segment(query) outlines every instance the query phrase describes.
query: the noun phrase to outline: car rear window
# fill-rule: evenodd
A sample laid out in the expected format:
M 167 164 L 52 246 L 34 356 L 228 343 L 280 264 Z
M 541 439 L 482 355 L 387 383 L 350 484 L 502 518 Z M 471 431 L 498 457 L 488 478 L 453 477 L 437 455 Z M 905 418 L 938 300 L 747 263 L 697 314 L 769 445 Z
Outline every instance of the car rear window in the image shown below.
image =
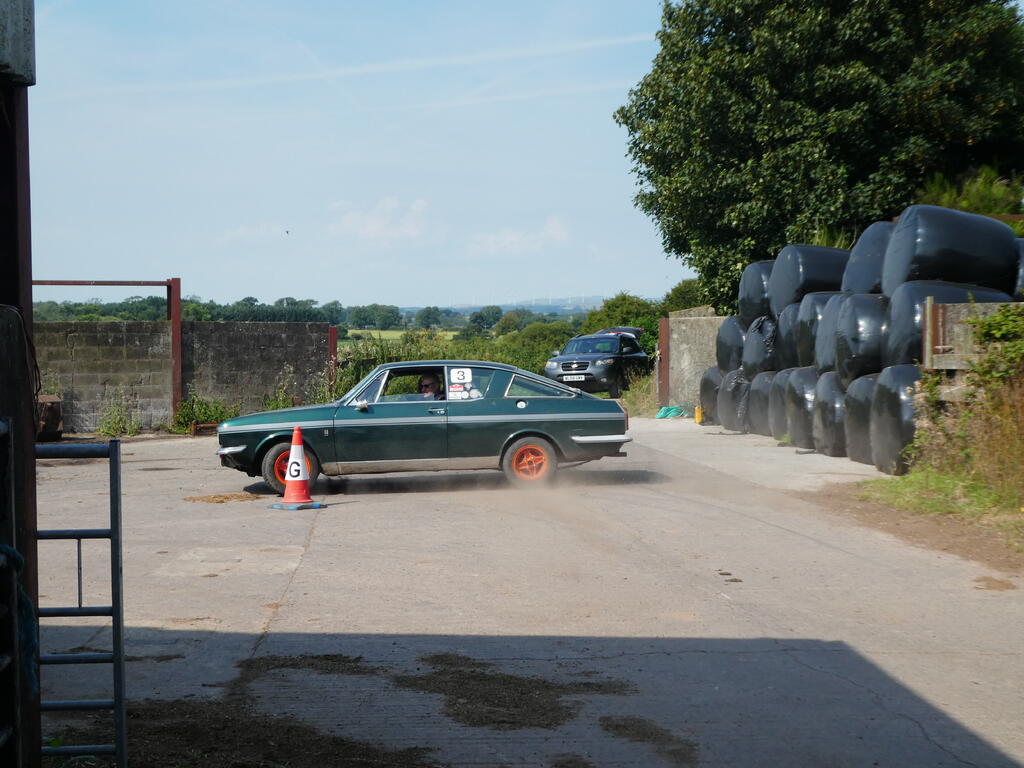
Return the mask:
M 573 397 L 572 393 L 563 389 L 547 385 L 547 384 L 516 375 L 509 386 L 505 397 Z

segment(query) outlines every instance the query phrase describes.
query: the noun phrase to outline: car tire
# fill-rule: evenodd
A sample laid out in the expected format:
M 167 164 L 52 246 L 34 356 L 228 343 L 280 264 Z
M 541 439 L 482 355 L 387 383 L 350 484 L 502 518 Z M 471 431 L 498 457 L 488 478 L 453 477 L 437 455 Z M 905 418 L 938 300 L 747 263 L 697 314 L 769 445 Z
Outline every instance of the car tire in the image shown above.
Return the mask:
M 514 441 L 505 452 L 501 464 L 504 474 L 512 485 L 522 487 L 537 486 L 550 483 L 557 473 L 558 463 L 556 451 L 549 441 L 538 437 L 526 437 Z
M 262 476 L 265 483 L 275 492 L 279 495 L 283 495 L 285 490 L 284 470 L 291 447 L 290 442 L 284 441 L 273 444 L 265 454 L 261 465 Z M 304 451 L 309 479 L 311 489 L 320 473 L 320 468 L 318 460 L 314 453 L 305 446 Z
M 617 399 L 621 397 L 623 386 L 621 377 L 616 376 L 609 385 L 608 390 L 608 394 L 611 399 Z

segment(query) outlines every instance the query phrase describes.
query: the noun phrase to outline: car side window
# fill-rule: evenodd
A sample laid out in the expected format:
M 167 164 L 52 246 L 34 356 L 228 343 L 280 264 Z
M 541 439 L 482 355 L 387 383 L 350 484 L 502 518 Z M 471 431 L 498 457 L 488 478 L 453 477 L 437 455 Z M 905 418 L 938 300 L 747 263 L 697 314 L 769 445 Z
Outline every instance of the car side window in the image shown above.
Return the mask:
M 573 393 L 552 386 L 516 375 L 510 384 L 506 393 L 506 397 L 572 397 Z
M 377 402 L 382 403 L 411 402 L 420 402 L 424 400 L 445 400 L 445 390 L 443 384 L 443 370 L 430 368 L 425 369 L 392 369 Z
M 453 401 L 458 400 L 477 400 L 486 396 L 494 373 L 493 369 L 468 366 L 452 366 L 447 369 L 448 380 L 447 389 L 448 399 Z
M 622 349 L 623 353 L 628 354 L 633 354 L 639 352 L 639 347 L 636 341 L 632 339 L 624 339 Z

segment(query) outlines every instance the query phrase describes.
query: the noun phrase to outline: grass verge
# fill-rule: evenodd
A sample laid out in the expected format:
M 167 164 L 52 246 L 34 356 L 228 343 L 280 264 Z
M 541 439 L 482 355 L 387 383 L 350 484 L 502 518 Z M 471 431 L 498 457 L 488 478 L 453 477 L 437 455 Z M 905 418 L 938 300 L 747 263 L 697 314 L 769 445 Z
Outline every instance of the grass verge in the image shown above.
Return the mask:
M 1024 553 L 1024 507 L 1015 506 L 1016 500 L 994 489 L 985 482 L 960 475 L 941 472 L 929 467 L 920 467 L 903 476 L 866 481 L 862 486 L 864 499 L 874 501 L 893 508 L 923 515 L 942 516 L 956 519 L 964 523 L 995 531 L 1002 535 L 1010 549 Z
M 654 417 L 660 408 L 656 392 L 656 383 L 655 374 L 644 376 L 630 380 L 630 388 L 622 393 L 621 401 L 632 417 Z

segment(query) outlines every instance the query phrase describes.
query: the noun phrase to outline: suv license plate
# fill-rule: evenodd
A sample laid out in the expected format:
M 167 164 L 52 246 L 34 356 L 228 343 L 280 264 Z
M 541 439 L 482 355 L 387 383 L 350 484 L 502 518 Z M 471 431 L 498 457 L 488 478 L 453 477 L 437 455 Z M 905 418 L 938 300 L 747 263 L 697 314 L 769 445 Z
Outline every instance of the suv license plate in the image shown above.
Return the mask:
M 584 381 L 587 377 L 584 375 L 563 375 L 563 381 Z

